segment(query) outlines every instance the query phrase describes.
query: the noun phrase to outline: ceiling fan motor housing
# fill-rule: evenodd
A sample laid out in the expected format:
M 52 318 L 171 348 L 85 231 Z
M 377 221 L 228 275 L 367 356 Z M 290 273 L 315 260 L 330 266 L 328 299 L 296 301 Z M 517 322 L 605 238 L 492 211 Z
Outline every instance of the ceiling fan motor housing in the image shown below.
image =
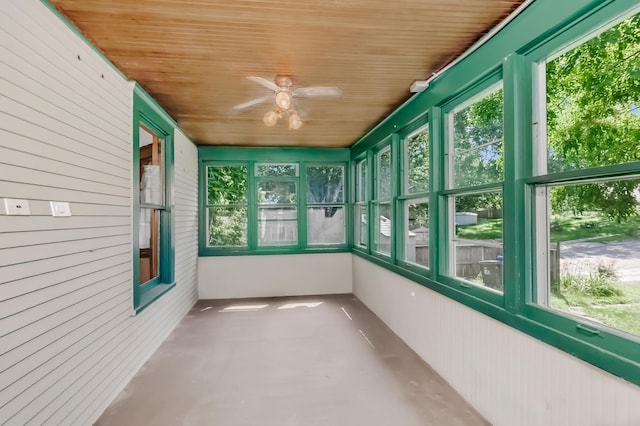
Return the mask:
M 292 85 L 292 81 L 290 76 L 278 75 L 274 78 L 276 85 L 282 89 L 283 90 L 289 90 Z

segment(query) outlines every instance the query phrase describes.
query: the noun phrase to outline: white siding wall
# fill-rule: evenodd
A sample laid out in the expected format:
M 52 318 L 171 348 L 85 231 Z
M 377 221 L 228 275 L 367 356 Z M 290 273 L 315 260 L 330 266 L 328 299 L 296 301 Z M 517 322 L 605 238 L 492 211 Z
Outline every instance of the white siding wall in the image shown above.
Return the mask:
M 197 149 L 179 132 L 175 139 L 176 208 L 176 287 L 137 317 L 132 317 L 131 176 L 132 87 L 38 0 L 3 0 L 0 14 L 0 197 L 28 199 L 31 209 L 31 216 L 6 216 L 0 207 L 0 424 L 91 424 L 148 358 L 196 300 L 197 226 Z M 70 202 L 72 218 L 52 218 L 48 204 L 50 200 Z
M 325 253 L 320 254 L 269 255 L 200 257 L 198 267 L 199 299 L 217 299 L 308 295 L 352 293 L 351 253 Z
M 640 388 L 628 383 L 484 315 L 400 276 L 354 255 L 353 260 L 354 294 L 362 301 L 494 425 L 541 425 L 640 425 Z

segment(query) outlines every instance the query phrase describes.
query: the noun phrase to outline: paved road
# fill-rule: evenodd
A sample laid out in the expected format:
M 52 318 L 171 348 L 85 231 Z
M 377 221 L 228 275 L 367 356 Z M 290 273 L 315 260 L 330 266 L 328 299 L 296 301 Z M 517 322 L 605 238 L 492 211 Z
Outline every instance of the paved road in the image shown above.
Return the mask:
M 613 264 L 616 272 L 621 282 L 631 284 L 640 284 L 640 239 L 632 239 L 619 242 L 601 243 L 587 242 L 583 240 L 569 241 L 561 243 L 560 255 L 562 268 L 567 268 L 576 272 L 583 271 L 590 266 L 595 267 L 601 262 Z

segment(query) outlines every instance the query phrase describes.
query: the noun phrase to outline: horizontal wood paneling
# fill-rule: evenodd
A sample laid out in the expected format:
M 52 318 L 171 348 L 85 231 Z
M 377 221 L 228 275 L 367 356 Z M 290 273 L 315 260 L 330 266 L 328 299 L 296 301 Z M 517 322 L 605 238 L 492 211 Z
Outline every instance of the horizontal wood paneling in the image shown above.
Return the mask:
M 0 197 L 28 199 L 31 212 L 30 216 L 7 216 L 0 206 L 0 424 L 91 424 L 169 333 L 196 300 L 197 224 L 197 149 L 180 131 L 176 135 L 175 171 L 176 287 L 140 314 L 132 317 L 132 217 L 132 86 L 38 0 L 8 0 L 0 11 L 0 38 L 4 49 L 0 69 Z M 72 217 L 52 217 L 49 204 L 49 200 L 70 202 Z
M 640 424 L 640 388 L 622 380 L 461 304 L 359 257 L 353 255 L 354 294 L 361 300 L 486 418 L 494 425 L 544 426 L 551 425 L 611 425 L 630 426 Z
M 357 0 L 326 2 L 307 0 L 296 2 L 279 0 L 249 1 L 208 1 L 186 2 L 178 0 L 155 1 L 99 0 L 51 0 L 54 4 L 128 76 L 140 82 L 168 111 L 197 143 L 218 145 L 293 146 L 347 147 L 409 97 L 409 87 L 414 80 L 427 78 L 464 50 L 518 5 L 522 0 L 406 0 L 400 3 L 383 0 Z M 344 94 L 338 99 L 298 99 L 296 109 L 302 113 L 303 127 L 290 132 L 285 119 L 272 128 L 265 127 L 261 116 L 276 104 L 265 103 L 237 113 L 232 110 L 233 106 L 270 92 L 244 79 L 251 75 L 272 78 L 277 74 L 291 75 L 297 86 L 338 86 Z

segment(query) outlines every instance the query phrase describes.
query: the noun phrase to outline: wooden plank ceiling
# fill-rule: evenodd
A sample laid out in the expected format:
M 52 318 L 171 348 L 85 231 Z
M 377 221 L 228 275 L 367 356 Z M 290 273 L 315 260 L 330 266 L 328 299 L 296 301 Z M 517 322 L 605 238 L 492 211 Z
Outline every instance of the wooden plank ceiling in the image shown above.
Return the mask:
M 52 4 L 83 32 L 125 75 L 141 84 L 177 121 L 182 129 L 196 142 L 204 145 L 348 147 L 409 97 L 409 87 L 413 80 L 426 78 L 457 56 L 518 6 L 523 0 L 240 0 L 51 0 Z M 273 92 L 245 78 L 256 75 L 272 79 L 277 75 L 290 75 L 296 87 L 321 85 L 338 87 L 343 92 L 339 98 L 321 97 L 296 99 L 296 106 L 304 122 L 300 130 L 289 130 L 285 119 L 273 127 L 265 127 L 261 117 L 276 104 L 265 103 L 237 112 L 232 109 L 235 105 Z

